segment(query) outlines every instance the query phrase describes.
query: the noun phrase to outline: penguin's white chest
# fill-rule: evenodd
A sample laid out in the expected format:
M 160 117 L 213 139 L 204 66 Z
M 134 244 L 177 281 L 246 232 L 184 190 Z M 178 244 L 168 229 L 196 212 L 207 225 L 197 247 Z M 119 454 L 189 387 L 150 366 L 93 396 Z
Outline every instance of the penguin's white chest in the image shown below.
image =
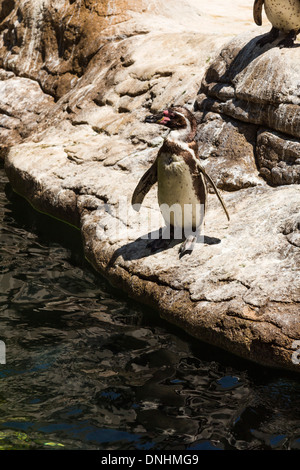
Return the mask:
M 199 201 L 195 191 L 193 180 L 189 167 L 181 156 L 176 154 L 172 154 L 162 153 L 158 159 L 158 201 L 162 215 L 167 225 L 171 225 L 174 227 L 183 227 L 189 230 L 194 230 L 202 224 L 204 215 L 204 201 Z
M 264 4 L 266 15 L 272 25 L 273 26 L 281 31 L 288 32 L 292 30 L 300 30 L 300 0 L 265 0 Z

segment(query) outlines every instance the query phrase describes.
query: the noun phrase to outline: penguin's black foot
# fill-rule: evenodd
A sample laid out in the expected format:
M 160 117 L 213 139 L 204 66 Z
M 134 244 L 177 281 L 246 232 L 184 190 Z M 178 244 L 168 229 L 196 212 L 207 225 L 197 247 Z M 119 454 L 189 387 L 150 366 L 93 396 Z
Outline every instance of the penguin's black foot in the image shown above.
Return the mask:
M 269 43 L 273 42 L 274 40 L 278 38 L 279 34 L 279 29 L 272 27 L 271 31 L 265 35 L 257 41 L 257 45 L 260 47 L 262 47 Z
M 296 38 L 297 35 L 295 31 L 293 29 L 286 37 L 286 38 L 279 42 L 278 46 L 280 47 L 278 48 L 289 48 L 294 46 L 294 42 Z
M 185 254 L 190 253 L 192 252 L 195 246 L 197 239 L 197 237 L 193 235 L 191 235 L 186 238 L 186 239 L 181 245 L 179 249 L 179 253 L 180 257 L 184 256 Z
M 294 40 L 290 39 L 286 39 L 281 41 L 280 41 L 279 45 L 278 43 L 279 48 L 290 48 L 294 46 Z

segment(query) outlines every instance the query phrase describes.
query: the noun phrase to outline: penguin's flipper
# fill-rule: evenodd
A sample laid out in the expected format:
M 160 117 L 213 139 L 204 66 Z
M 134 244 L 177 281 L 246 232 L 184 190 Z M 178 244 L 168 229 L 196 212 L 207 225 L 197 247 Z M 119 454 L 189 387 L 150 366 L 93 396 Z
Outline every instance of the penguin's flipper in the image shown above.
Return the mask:
M 253 10 L 253 15 L 255 23 L 260 26 L 262 25 L 262 7 L 264 3 L 264 0 L 256 0 L 254 1 Z
M 134 209 L 138 212 L 145 197 L 151 188 L 157 181 L 157 160 L 155 160 L 151 167 L 147 170 L 141 178 L 134 191 L 132 197 L 131 203 Z
M 207 174 L 205 170 L 198 160 L 197 161 L 197 166 L 198 168 L 209 182 L 213 188 L 222 206 L 229 222 L 230 218 L 230 217 L 224 202 L 214 182 L 211 177 Z

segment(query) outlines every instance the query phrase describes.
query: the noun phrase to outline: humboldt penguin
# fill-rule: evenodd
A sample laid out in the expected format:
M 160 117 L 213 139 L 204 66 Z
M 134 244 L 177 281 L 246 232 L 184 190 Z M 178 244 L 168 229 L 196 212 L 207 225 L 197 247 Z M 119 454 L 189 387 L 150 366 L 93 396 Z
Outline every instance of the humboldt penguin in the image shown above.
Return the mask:
M 207 201 L 207 192 L 206 179 L 211 184 L 229 220 L 228 212 L 216 186 L 201 164 L 198 155 L 198 146 L 195 140 L 197 125 L 195 117 L 191 111 L 184 107 L 173 106 L 163 111 L 146 117 L 144 122 L 159 124 L 166 127 L 170 130 L 161 147 L 153 164 L 142 177 L 135 189 L 131 201 L 134 208 L 138 211 L 147 193 L 154 184 L 158 182 L 158 201 L 161 213 L 165 221 L 169 240 L 161 233 L 160 238 L 149 243 L 152 252 L 166 246 L 174 238 L 180 238 L 184 240 L 179 250 L 180 256 L 193 251 L 196 242 L 200 235 L 203 224 Z M 182 236 L 175 236 L 176 232 Z
M 258 41 L 258 43 L 261 47 L 268 43 L 273 41 L 278 38 L 280 32 L 284 33 L 286 36 L 283 40 L 279 42 L 279 47 L 293 47 L 295 39 L 300 30 L 300 0 L 254 0 L 253 13 L 255 23 L 260 26 L 262 25 L 262 8 L 264 4 L 265 13 L 272 26 L 271 31 L 265 36 Z

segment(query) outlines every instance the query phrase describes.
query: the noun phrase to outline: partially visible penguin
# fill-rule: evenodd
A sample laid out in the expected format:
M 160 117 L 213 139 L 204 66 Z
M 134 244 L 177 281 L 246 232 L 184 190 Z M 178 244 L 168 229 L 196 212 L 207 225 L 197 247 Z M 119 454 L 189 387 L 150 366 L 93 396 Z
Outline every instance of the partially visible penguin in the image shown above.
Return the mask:
M 174 236 L 176 230 L 182 234 L 184 240 L 179 250 L 181 255 L 192 251 L 199 235 L 203 224 L 206 206 L 207 195 L 206 180 L 209 181 L 217 195 L 229 220 L 228 212 L 222 199 L 214 183 L 200 163 L 198 155 L 198 148 L 195 138 L 197 124 L 194 115 L 186 107 L 171 107 L 158 114 L 147 116 L 145 122 L 159 124 L 168 127 L 170 131 L 159 150 L 155 161 L 142 177 L 133 193 L 132 204 L 135 209 L 139 210 L 145 196 L 154 184 L 158 182 L 158 201 L 162 215 L 169 230 L 169 235 Z M 167 245 L 171 241 L 165 239 L 161 233 L 161 238 L 150 242 L 150 247 L 153 252 Z
M 254 20 L 257 25 L 262 26 L 262 8 L 264 4 L 265 13 L 272 26 L 271 31 L 265 36 L 258 41 L 258 43 L 261 47 L 266 44 L 273 41 L 278 38 L 280 32 L 281 32 L 287 35 L 283 40 L 279 42 L 279 47 L 292 47 L 297 36 L 300 31 L 300 0 L 255 0 L 254 3 L 253 10 Z

